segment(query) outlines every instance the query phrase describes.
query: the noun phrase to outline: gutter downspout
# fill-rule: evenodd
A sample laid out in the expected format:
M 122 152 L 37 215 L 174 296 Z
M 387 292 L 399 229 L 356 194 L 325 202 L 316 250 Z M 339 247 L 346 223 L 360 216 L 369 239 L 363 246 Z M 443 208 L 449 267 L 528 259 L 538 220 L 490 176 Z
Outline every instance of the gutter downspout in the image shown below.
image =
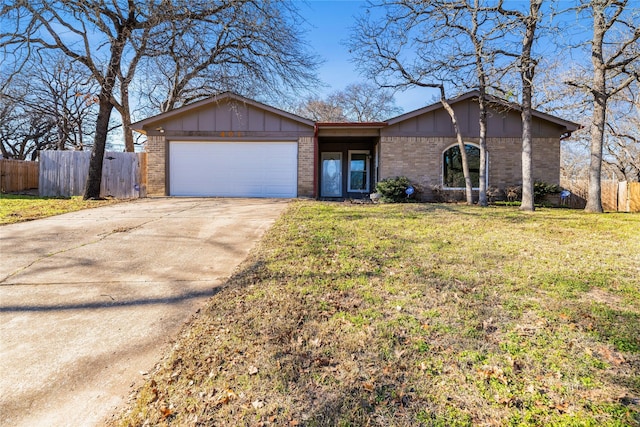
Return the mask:
M 319 155 L 318 132 L 318 124 L 314 122 L 314 135 L 313 139 L 314 143 L 313 166 L 313 198 L 318 200 L 318 159 Z

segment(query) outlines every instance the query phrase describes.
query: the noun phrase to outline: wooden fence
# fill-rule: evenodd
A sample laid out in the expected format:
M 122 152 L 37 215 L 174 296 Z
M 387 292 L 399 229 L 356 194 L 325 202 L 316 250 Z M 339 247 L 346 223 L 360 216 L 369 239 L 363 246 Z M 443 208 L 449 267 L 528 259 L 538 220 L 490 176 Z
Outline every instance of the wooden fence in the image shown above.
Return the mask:
M 16 192 L 38 188 L 38 176 L 39 166 L 38 162 L 7 159 L 0 159 L 0 192 L 5 193 L 12 192 Z
M 89 168 L 90 152 L 76 151 L 40 151 L 39 192 L 41 196 L 54 197 L 66 197 L 83 195 Z M 133 153 L 107 152 L 105 155 L 102 174 L 101 197 L 130 198 L 146 197 L 146 188 L 147 170 L 146 153 Z
M 625 182 L 619 182 L 618 193 L 618 211 L 631 212 L 640 212 L 640 182 Z
M 640 182 L 620 182 L 613 180 L 603 180 L 601 183 L 601 197 L 603 209 L 607 211 L 634 212 L 640 212 Z M 561 186 L 571 191 L 571 196 L 564 203 L 571 207 L 581 209 L 585 207 L 588 194 L 588 180 L 578 180 L 568 181 L 562 180 Z

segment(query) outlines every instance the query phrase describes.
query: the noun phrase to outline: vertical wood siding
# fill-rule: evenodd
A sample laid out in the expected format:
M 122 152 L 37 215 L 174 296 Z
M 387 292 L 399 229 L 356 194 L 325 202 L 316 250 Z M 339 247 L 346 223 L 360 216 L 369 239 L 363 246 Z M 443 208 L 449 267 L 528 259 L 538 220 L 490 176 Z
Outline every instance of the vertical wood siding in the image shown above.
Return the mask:
M 15 192 L 38 188 L 38 174 L 39 166 L 38 162 L 32 161 L 27 161 L 8 159 L 0 159 L 0 192 L 4 193 L 11 192 Z
M 39 192 L 42 197 L 66 197 L 83 195 L 89 168 L 90 152 L 76 151 L 40 151 Z M 105 155 L 102 174 L 101 197 L 112 197 L 124 199 L 146 197 L 146 153 L 131 153 L 107 152 Z

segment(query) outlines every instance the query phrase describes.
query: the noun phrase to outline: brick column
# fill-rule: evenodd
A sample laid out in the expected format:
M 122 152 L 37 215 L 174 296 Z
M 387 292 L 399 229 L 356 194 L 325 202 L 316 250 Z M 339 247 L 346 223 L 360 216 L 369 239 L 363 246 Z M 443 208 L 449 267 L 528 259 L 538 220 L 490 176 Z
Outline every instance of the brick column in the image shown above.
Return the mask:
M 147 190 L 147 195 L 152 196 L 163 196 L 167 195 L 166 182 L 166 141 L 164 135 L 155 135 L 153 136 L 149 136 L 145 145 L 145 150 L 148 154 L 147 165 L 148 163 Z
M 298 166 L 297 171 L 298 175 L 297 180 L 298 180 L 297 189 L 298 197 L 313 197 L 314 169 L 314 137 L 300 137 L 298 143 Z

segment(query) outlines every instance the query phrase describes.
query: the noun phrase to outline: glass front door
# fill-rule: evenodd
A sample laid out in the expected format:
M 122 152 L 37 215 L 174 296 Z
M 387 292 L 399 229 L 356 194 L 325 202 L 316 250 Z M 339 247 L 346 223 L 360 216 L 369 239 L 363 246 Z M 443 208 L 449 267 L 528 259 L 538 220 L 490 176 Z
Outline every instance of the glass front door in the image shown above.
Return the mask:
M 321 155 L 321 197 L 342 197 L 342 153 L 338 152 L 323 152 Z

